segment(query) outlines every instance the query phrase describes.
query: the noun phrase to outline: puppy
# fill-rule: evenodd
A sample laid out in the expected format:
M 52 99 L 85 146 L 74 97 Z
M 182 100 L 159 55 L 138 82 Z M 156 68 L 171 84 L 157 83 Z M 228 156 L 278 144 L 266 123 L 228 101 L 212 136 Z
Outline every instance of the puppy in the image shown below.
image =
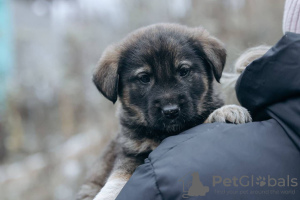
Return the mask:
M 98 163 L 93 169 L 86 183 L 82 186 L 77 199 L 101 199 L 106 200 L 115 199 L 136 168 L 140 165 L 153 149 L 155 149 L 162 140 L 169 136 L 175 135 L 194 126 L 207 122 L 222 121 L 229 121 L 239 123 L 251 121 L 249 113 L 243 108 L 236 106 L 229 106 L 223 107 L 223 102 L 215 89 L 215 82 L 220 80 L 226 59 L 226 52 L 221 41 L 211 36 L 204 28 L 190 28 L 175 24 L 156 24 L 136 30 L 119 43 L 107 48 L 100 59 L 98 68 L 94 76 L 93 81 L 100 92 L 108 99 L 114 103 L 119 99 L 120 103 L 119 114 L 121 129 L 117 137 L 111 142 Z

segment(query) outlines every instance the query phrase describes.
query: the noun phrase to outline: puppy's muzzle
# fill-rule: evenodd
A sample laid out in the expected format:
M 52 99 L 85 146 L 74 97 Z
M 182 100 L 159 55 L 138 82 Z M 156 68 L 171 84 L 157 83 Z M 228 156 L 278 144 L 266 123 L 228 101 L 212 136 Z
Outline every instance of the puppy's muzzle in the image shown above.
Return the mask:
M 185 95 L 181 94 L 173 94 L 167 93 L 163 95 L 158 97 L 153 101 L 154 107 L 155 107 L 162 112 L 161 113 L 165 119 L 171 119 L 169 120 L 175 119 L 179 116 L 181 111 L 181 107 L 185 104 L 187 100 Z

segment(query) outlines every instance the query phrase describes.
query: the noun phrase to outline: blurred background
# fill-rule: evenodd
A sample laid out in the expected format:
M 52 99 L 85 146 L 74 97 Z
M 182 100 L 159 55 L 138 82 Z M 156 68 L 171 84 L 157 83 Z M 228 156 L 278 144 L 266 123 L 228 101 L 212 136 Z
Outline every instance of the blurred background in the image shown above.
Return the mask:
M 73 199 L 89 167 L 94 163 L 109 139 L 115 135 L 118 129 L 118 125 L 115 115 L 115 106 L 110 102 L 101 96 L 92 83 L 91 77 L 96 64 L 105 47 L 123 38 L 126 34 L 139 27 L 159 22 L 175 22 L 190 26 L 202 26 L 225 43 L 228 51 L 228 59 L 225 71 L 230 72 L 235 59 L 247 48 L 262 44 L 273 45 L 282 35 L 282 21 L 284 1 L 280 0 L 167 0 L 128 0 L 124 1 L 118 0 L 0 0 L 0 200 L 8 200 L 29 199 L 27 200 Z

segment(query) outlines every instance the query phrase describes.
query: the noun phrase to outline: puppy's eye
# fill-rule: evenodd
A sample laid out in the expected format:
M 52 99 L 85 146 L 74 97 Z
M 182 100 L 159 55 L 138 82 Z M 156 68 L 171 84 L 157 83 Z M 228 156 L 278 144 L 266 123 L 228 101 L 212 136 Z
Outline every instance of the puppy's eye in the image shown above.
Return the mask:
M 188 76 L 190 72 L 190 68 L 185 66 L 184 66 L 180 68 L 179 71 L 179 75 L 182 77 Z
M 150 82 L 150 75 L 145 73 L 144 73 L 140 75 L 139 76 L 140 83 L 141 82 L 145 84 Z

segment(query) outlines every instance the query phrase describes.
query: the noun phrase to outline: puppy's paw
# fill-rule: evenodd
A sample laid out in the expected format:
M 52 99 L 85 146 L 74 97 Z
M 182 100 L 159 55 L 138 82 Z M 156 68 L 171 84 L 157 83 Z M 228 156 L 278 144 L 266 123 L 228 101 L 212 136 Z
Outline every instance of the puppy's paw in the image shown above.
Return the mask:
M 222 107 L 218 109 L 217 109 L 212 113 L 209 116 L 205 122 L 205 123 L 222 122 L 226 123 L 227 122 L 236 124 L 240 124 L 250 122 L 252 121 L 251 115 L 249 113 L 246 109 L 240 106 L 234 105 L 226 105 Z

